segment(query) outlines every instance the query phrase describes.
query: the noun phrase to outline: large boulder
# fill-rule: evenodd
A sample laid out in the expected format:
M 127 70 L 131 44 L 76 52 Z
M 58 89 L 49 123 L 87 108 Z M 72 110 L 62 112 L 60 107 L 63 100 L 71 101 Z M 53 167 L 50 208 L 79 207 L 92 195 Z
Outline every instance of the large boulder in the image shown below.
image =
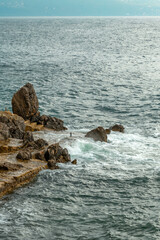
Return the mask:
M 125 129 L 122 125 L 116 124 L 110 128 L 113 132 L 114 131 L 124 133 L 124 129 Z
M 92 130 L 88 132 L 85 136 L 86 137 L 94 139 L 94 141 L 96 141 L 107 142 L 107 138 L 106 131 L 103 127 L 99 127 L 97 128 Z
M 14 95 L 12 99 L 12 107 L 13 113 L 14 113 L 22 117 L 26 120 L 31 118 L 32 117 L 37 114 L 39 106 L 38 99 L 35 92 L 33 85 L 29 83 L 28 83 L 25 85 L 17 91 Z
M 4 111 L 6 112 L 0 111 L 0 123 L 5 124 L 7 126 L 6 130 L 6 132 L 8 128 L 9 132 L 9 137 L 13 138 L 22 139 L 23 139 L 25 130 L 25 126 L 24 119 L 21 117 L 15 114 L 10 113 L 12 112 Z M 7 135 L 6 136 L 7 138 Z

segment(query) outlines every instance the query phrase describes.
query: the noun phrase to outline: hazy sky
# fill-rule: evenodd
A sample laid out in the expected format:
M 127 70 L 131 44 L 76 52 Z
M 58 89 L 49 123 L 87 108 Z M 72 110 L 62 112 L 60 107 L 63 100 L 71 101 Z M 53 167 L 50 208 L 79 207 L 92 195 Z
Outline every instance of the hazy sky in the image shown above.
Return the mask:
M 160 0 L 0 0 L 0 16 L 119 16 L 123 16 L 148 15 L 146 16 L 156 15 L 160 16 Z

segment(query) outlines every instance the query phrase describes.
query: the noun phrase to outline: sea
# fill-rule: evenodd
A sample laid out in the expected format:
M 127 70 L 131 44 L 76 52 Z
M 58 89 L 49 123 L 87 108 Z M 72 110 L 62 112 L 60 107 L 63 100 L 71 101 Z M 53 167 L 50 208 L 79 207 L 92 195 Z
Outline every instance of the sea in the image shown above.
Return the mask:
M 50 142 L 60 142 L 61 146 L 67 148 L 71 156 L 72 160 L 77 159 L 77 165 L 67 164 L 60 164 L 58 170 L 42 170 L 31 183 L 14 191 L 0 200 L 0 240 L 38 240 L 42 239 L 51 240 L 160 240 L 160 234 L 160 17 L 54 17 L 52 18 L 0 18 L 0 110 L 12 110 L 11 101 L 13 94 L 21 87 L 28 82 L 33 84 L 39 100 L 39 109 L 41 113 L 57 117 L 63 120 L 68 129 L 64 132 L 43 131 L 35 134 L 35 138 L 42 137 Z M 125 133 L 113 132 L 108 136 L 108 142 L 97 142 L 84 136 L 88 131 L 99 126 L 108 128 L 115 124 L 122 124 L 125 128 Z

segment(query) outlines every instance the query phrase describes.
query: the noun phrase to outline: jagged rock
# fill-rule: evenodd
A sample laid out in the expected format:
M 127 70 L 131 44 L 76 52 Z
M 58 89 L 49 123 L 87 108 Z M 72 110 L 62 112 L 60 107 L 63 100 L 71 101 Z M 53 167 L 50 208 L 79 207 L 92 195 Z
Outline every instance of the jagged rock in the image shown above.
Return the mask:
M 77 159 L 76 159 L 71 162 L 71 163 L 75 165 L 77 164 Z
M 26 125 L 25 130 L 25 131 L 29 131 L 33 132 L 36 131 L 40 131 L 44 129 L 44 126 L 40 124 L 37 124 L 37 122 L 32 122 L 31 124 L 30 120 L 26 120 L 28 121 L 25 121 L 25 127 Z
M 111 130 L 110 129 L 105 129 L 106 133 L 106 134 L 110 134 L 111 132 Z
M 29 83 L 28 83 L 25 85 L 17 91 L 14 95 L 12 99 L 12 107 L 13 113 L 14 113 L 22 117 L 26 120 L 31 118 L 32 117 L 37 114 L 39 106 L 38 99 L 35 92 L 33 85 Z
M 35 141 L 35 143 L 37 146 L 37 147 L 41 149 L 42 148 L 46 146 L 48 146 L 48 142 L 43 139 L 39 139 Z
M 36 149 L 40 149 L 48 145 L 47 141 L 46 141 L 42 139 L 38 139 L 38 140 L 25 143 L 23 147 L 23 148 L 27 149 L 25 148 Z
M 103 127 L 99 127 L 97 128 L 92 130 L 88 132 L 85 136 L 85 137 L 92 138 L 96 141 L 107 142 L 107 137 L 105 129 Z
M 116 131 L 124 133 L 124 129 L 126 129 L 121 125 L 115 124 L 115 125 L 111 127 L 112 132 L 113 131 Z
M 14 171 L 18 170 L 24 166 L 20 164 L 18 164 L 7 162 L 3 162 L 5 163 L 0 163 L 0 170 Z
M 46 161 L 47 161 L 51 160 L 56 159 L 57 162 L 66 163 L 64 162 L 68 162 L 72 159 L 70 159 L 70 154 L 69 156 L 68 151 L 67 149 L 63 149 L 59 144 L 60 143 L 55 143 L 57 144 L 53 144 L 48 147 L 46 152 L 45 153 L 45 157 Z
M 45 151 L 44 150 L 42 151 L 37 152 L 31 157 L 37 159 L 44 161 L 45 159 L 45 155 L 44 157 Z
M 67 128 L 62 125 L 64 124 L 62 120 L 55 117 L 48 116 L 44 115 L 42 115 L 39 119 L 38 124 L 40 124 L 47 128 L 52 129 L 56 131 L 68 130 L 67 129 Z
M 16 158 L 22 160 L 28 160 L 32 159 L 32 155 L 30 151 L 27 149 L 28 150 L 21 151 L 17 154 Z
M 33 133 L 28 131 L 24 133 L 23 143 L 24 141 L 25 145 L 26 143 L 34 141 Z
M 4 123 L 0 122 L 0 141 L 7 140 L 8 139 L 10 135 L 8 126 Z
M 59 168 L 56 164 L 56 159 L 51 159 L 53 160 L 48 160 L 48 167 L 51 169 L 59 169 Z
M 24 119 L 17 115 L 7 111 L 4 112 L 0 111 L 0 122 L 6 124 L 9 129 L 9 137 L 13 138 L 22 139 L 23 139 L 24 134 L 25 130 L 25 128 Z

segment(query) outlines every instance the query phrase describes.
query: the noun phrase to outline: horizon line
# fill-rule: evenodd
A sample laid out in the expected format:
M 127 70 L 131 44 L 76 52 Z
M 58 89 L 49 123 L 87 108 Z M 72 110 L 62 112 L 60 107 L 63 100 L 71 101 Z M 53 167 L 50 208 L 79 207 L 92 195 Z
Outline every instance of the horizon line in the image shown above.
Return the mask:
M 146 17 L 150 18 L 152 17 L 157 18 L 155 17 L 160 17 L 160 15 L 115 15 L 111 16 L 113 15 L 109 16 L 111 15 L 105 16 L 107 15 L 101 16 L 95 15 L 81 16 L 83 15 L 75 16 L 71 16 L 73 15 L 67 16 L 57 16 L 59 15 L 55 16 L 25 16 L 21 15 L 23 16 L 0 16 L 0 18 L 91 18 L 89 17 L 93 18 L 91 17 L 104 18 L 117 18 L 121 17 L 126 18 L 134 18 L 139 17 L 141 18 Z

